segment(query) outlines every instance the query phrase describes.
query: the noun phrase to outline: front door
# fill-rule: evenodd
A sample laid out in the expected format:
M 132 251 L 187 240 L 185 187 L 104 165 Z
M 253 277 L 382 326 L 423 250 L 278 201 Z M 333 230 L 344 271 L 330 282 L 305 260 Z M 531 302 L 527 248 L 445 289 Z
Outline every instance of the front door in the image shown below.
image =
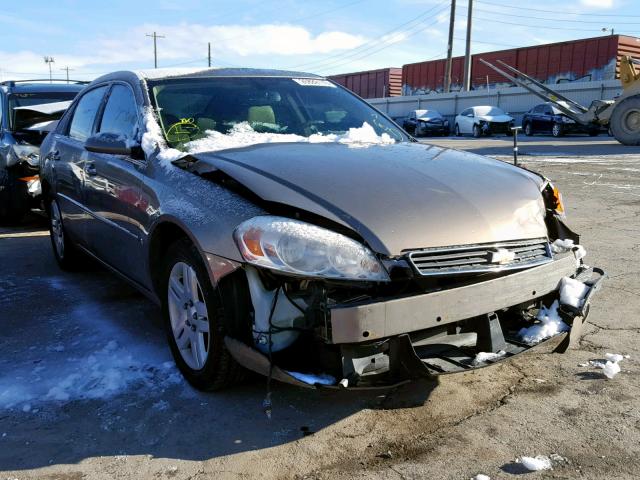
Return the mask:
M 53 134 L 54 141 L 48 155 L 56 188 L 56 198 L 61 211 L 66 232 L 76 242 L 86 246 L 86 227 L 91 218 L 84 193 L 85 169 L 88 153 L 84 148 L 84 142 L 93 132 L 96 118 L 108 86 L 100 86 L 83 94 L 78 101 L 68 125 L 64 132 Z
M 140 173 L 145 164 L 144 160 L 126 156 L 88 152 L 89 157 L 85 167 L 85 192 L 87 205 L 93 213 L 93 219 L 87 227 L 87 236 L 90 249 L 102 260 L 134 280 L 140 281 L 143 263 L 141 252 L 141 240 L 135 229 L 131 219 L 133 208 L 140 200 Z M 112 86 L 96 131 L 100 133 L 108 133 L 115 134 L 132 142 L 136 142 L 139 126 L 138 111 L 133 92 L 129 85 L 117 83 Z

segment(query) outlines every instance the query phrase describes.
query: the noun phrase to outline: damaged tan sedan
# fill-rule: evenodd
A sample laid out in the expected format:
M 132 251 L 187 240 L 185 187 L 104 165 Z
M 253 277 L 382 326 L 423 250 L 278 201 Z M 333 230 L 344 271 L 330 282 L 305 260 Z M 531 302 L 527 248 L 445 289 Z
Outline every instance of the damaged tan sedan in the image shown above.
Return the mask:
M 415 142 L 384 115 L 343 88 L 323 78 L 303 73 L 239 69 L 213 69 L 181 72 L 117 72 L 97 79 L 82 92 L 42 146 L 42 186 L 49 212 L 53 253 L 63 269 L 78 268 L 87 254 L 119 274 L 161 305 L 172 355 L 183 374 L 197 389 L 221 389 L 238 379 L 245 368 L 301 386 L 365 387 L 390 385 L 420 377 L 467 370 L 506 359 L 548 339 L 579 328 L 603 273 L 583 265 L 578 237 L 565 226 L 561 193 L 542 176 L 489 158 Z

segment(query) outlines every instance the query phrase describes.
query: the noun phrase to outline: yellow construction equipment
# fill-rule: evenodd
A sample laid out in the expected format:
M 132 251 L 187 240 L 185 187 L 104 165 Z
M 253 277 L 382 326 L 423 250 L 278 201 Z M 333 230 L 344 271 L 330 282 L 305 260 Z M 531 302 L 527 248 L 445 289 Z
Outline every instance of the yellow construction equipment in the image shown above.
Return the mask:
M 612 100 L 594 100 L 588 108 L 564 96 L 502 61 L 497 61 L 506 71 L 482 59 L 480 61 L 514 83 L 526 89 L 546 101 L 554 104 L 563 113 L 578 123 L 587 126 L 597 125 L 607 128 L 618 141 L 625 145 L 640 145 L 640 74 L 636 67 L 640 62 L 629 56 L 623 56 L 620 60 L 620 80 L 624 93 Z

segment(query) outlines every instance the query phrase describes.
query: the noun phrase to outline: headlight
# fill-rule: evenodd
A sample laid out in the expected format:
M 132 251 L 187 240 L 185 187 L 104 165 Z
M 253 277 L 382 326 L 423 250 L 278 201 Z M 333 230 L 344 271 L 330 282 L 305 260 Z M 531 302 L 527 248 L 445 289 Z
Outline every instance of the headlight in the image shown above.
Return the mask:
M 242 256 L 249 263 L 271 269 L 305 276 L 340 279 L 375 281 L 389 281 L 388 274 L 373 253 L 363 245 L 345 236 L 317 226 L 283 217 L 269 216 L 258 216 L 244 222 L 238 226 L 234 232 L 234 238 Z
M 566 212 L 561 192 L 550 182 L 547 182 L 544 186 L 542 192 L 545 204 L 545 207 L 561 217 L 562 218 L 566 217 L 565 211 Z
M 39 166 L 39 148 L 31 145 L 22 145 L 14 144 L 11 149 L 11 153 L 14 158 L 10 159 L 8 162 L 8 166 L 16 164 L 22 161 L 26 162 L 32 166 Z

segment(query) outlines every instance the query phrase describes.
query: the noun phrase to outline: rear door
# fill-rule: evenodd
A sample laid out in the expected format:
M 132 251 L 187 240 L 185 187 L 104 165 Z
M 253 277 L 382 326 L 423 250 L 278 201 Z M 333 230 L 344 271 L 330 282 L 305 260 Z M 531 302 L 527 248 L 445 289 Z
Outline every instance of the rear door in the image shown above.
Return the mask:
M 84 148 L 84 141 L 93 134 L 97 114 L 101 107 L 108 87 L 104 85 L 92 89 L 82 94 L 66 127 L 60 133 L 55 133 L 52 145 L 48 155 L 52 168 L 57 198 L 63 217 L 66 232 L 77 242 L 86 246 L 86 226 L 91 218 L 90 211 L 86 205 L 86 199 L 84 194 L 85 172 L 85 165 L 88 159 L 88 153 Z
M 87 205 L 93 213 L 93 218 L 87 228 L 87 237 L 90 249 L 101 259 L 134 280 L 140 281 L 142 268 L 141 241 L 132 222 L 132 212 L 140 201 L 140 175 L 146 164 L 142 158 L 90 152 L 88 161 L 85 167 L 86 174 L 85 191 Z M 139 144 L 138 140 L 140 128 L 139 113 L 132 88 L 126 83 L 114 83 L 111 88 L 95 133 L 114 133 L 131 144 Z

